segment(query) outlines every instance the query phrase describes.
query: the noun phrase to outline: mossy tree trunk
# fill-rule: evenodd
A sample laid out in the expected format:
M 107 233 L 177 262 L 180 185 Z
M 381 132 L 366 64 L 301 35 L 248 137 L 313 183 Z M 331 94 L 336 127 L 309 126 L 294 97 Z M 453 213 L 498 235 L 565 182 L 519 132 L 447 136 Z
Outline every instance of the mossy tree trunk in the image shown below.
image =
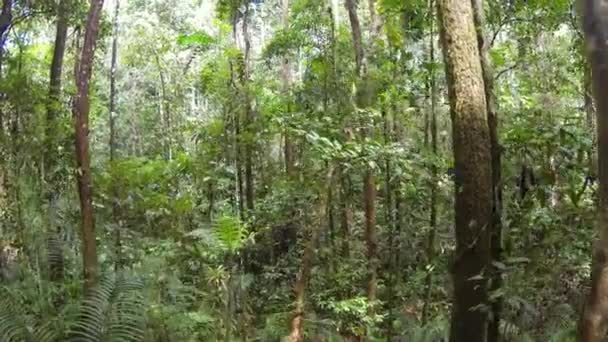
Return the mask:
M 438 12 L 441 23 L 440 27 L 447 78 L 452 121 L 452 133 L 455 169 L 455 223 L 456 249 L 452 267 L 454 287 L 450 340 L 454 342 L 485 342 L 487 337 L 488 319 L 487 309 L 488 301 L 488 278 L 490 269 L 490 229 L 492 221 L 492 173 L 490 140 L 483 75 L 478 46 L 471 2 L 458 0 L 438 0 Z
M 604 0 L 582 0 L 583 24 L 588 58 L 591 68 L 592 85 L 597 118 L 598 160 L 598 175 L 599 185 L 598 194 L 599 198 L 597 228 L 599 237 L 595 244 L 592 262 L 591 289 L 587 298 L 579 325 L 579 341 L 586 342 L 596 342 L 605 341 L 608 330 L 608 98 L 604 95 L 608 87 L 608 37 L 608 6 Z

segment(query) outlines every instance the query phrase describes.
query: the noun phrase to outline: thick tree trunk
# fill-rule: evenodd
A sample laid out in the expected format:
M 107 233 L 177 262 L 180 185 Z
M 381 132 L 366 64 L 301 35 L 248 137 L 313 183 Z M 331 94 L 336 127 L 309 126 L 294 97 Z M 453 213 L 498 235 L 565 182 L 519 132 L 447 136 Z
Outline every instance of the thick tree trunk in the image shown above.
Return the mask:
M 103 0 L 91 0 L 87 21 L 85 35 L 76 76 L 77 92 L 73 102 L 73 111 L 75 130 L 75 141 L 77 166 L 76 175 L 81 207 L 81 226 L 82 250 L 84 274 L 84 288 L 87 293 L 96 285 L 98 277 L 98 265 L 93 202 L 89 149 L 89 113 L 90 109 L 89 98 L 89 87 L 92 73 L 95 49 L 96 47 L 103 4 Z
M 583 22 L 588 58 L 591 68 L 593 91 L 596 107 L 597 123 L 599 182 L 598 194 L 599 198 L 597 227 L 599 236 L 594 248 L 591 279 L 591 289 L 587 298 L 579 326 L 579 340 L 583 342 L 597 342 L 604 341 L 608 333 L 608 97 L 604 95 L 608 86 L 608 35 L 608 14 L 605 1 L 599 0 L 582 0 L 583 16 Z
M 50 70 L 49 91 L 49 96 L 47 106 L 47 114 L 45 135 L 46 137 L 46 150 L 44 156 L 44 175 L 46 184 L 45 195 L 45 199 L 48 205 L 48 231 L 50 240 L 48 245 L 49 249 L 49 265 L 49 279 L 53 282 L 61 283 L 64 278 L 64 262 L 61 239 L 58 235 L 60 228 L 56 221 L 56 217 L 58 193 L 56 176 L 55 171 L 55 163 L 58 145 L 57 137 L 58 135 L 58 117 L 61 112 L 61 96 L 63 64 L 66 45 L 68 25 L 67 0 L 61 0 L 58 5 L 57 11 L 56 34 L 53 56 Z M 61 299 L 55 300 L 59 303 Z
M 120 0 L 115 0 L 113 24 L 111 61 L 110 80 L 109 122 L 110 137 L 109 138 L 110 164 L 115 160 L 116 150 L 116 120 L 118 113 L 116 103 L 116 96 L 117 94 L 116 83 L 118 48 L 118 38 L 119 30 L 118 21 L 120 10 Z M 118 196 L 118 192 L 114 184 L 112 187 L 112 218 L 115 225 L 114 229 L 115 249 L 115 270 L 119 270 L 122 266 L 123 262 L 122 253 L 122 244 L 120 220 L 119 216 L 120 206 Z
M 482 0 L 472 0 L 480 58 L 483 74 L 489 131 L 491 147 L 492 163 L 492 189 L 493 199 L 491 231 L 491 240 L 492 276 L 490 288 L 490 292 L 497 292 L 502 286 L 502 273 L 500 268 L 496 267 L 495 263 L 502 262 L 502 223 L 501 219 L 502 205 L 501 164 L 501 156 L 500 147 L 498 139 L 498 123 L 497 110 L 498 106 L 494 92 L 494 75 L 492 66 L 488 55 L 490 47 L 483 27 L 485 22 L 483 4 Z M 488 328 L 488 342 L 498 342 L 500 338 L 499 334 L 500 322 L 502 311 L 502 297 L 496 297 L 491 304 L 491 315 Z
M 490 264 L 490 230 L 492 219 L 492 177 L 490 140 L 483 75 L 477 41 L 471 2 L 458 0 L 438 0 L 438 10 L 441 23 L 440 27 L 447 78 L 453 130 L 453 144 L 455 164 L 455 218 L 456 250 L 452 267 L 454 286 L 454 295 L 450 336 L 451 342 L 485 342 L 487 337 L 488 315 L 483 306 L 489 305 L 487 283 Z
M 294 287 L 295 303 L 295 308 L 293 317 L 292 317 L 290 326 L 291 330 L 288 340 L 290 342 L 304 342 L 303 328 L 305 315 L 305 294 L 311 274 L 314 259 L 321 231 L 327 211 L 328 200 L 326 197 L 328 192 L 327 190 L 331 185 L 331 181 L 334 171 L 330 168 L 327 172 L 324 182 L 319 192 L 317 205 L 318 207 L 315 213 L 316 217 L 315 223 L 311 229 L 311 235 L 310 240 L 303 253 L 301 260 L 300 269 L 298 273 Z

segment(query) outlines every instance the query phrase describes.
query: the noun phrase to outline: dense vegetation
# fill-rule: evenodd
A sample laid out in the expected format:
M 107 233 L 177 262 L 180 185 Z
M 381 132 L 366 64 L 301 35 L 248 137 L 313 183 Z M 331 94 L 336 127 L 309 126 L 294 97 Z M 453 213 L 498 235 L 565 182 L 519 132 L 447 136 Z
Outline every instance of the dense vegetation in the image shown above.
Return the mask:
M 0 15 L 0 342 L 27 341 L 426 341 L 482 342 L 526 341 L 604 341 L 608 327 L 608 99 L 608 12 L 604 0 L 535 0 L 255 0 L 2 0 Z

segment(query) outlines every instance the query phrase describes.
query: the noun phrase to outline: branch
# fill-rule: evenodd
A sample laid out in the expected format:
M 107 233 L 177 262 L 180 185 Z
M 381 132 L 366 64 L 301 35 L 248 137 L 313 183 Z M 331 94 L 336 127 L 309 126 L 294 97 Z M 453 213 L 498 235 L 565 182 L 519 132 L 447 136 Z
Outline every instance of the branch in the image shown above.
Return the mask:
M 497 72 L 494 78 L 496 82 L 502 75 L 503 75 L 510 71 L 514 70 L 515 69 L 519 66 L 520 62 L 520 60 L 512 65 L 504 69 L 499 72 Z

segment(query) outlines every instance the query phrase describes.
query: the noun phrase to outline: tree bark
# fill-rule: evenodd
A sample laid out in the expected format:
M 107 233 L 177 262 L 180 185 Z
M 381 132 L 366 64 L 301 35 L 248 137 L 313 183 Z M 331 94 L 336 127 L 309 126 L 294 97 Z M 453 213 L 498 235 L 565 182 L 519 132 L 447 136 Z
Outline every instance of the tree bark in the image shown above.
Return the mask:
M 604 96 L 608 85 L 608 32 L 608 14 L 605 1 L 599 0 L 581 0 L 583 19 L 583 25 L 586 43 L 588 61 L 591 66 L 593 93 L 596 107 L 597 123 L 599 183 L 598 194 L 599 199 L 597 227 L 599 237 L 595 244 L 592 263 L 591 288 L 587 298 L 579 325 L 579 341 L 586 342 L 597 342 L 604 341 L 608 332 L 608 97 Z
M 98 278 L 98 268 L 94 213 L 92 194 L 92 186 L 89 151 L 89 113 L 90 109 L 89 96 L 89 87 L 92 73 L 95 51 L 99 30 L 99 26 L 103 4 L 103 0 L 91 0 L 87 21 L 84 39 L 76 76 L 77 91 L 73 103 L 73 111 L 75 130 L 75 143 L 77 167 L 76 173 L 77 185 L 79 193 L 81 212 L 81 226 L 82 250 L 84 274 L 84 287 L 86 294 L 96 285 Z
M 488 55 L 490 47 L 484 29 L 484 25 L 485 21 L 484 17 L 483 0 L 472 0 L 474 18 L 477 34 L 477 38 L 483 75 L 491 150 L 492 162 L 492 191 L 493 199 L 492 203 L 491 242 L 491 259 L 492 263 L 491 268 L 492 272 L 491 279 L 490 291 L 496 293 L 502 286 L 502 273 L 500 268 L 496 267 L 496 263 L 502 262 L 502 222 L 501 218 L 502 206 L 501 157 L 500 147 L 498 137 L 498 119 L 497 112 L 498 106 L 494 91 L 494 72 Z M 488 342 L 498 342 L 500 338 L 499 334 L 500 320 L 502 312 L 503 301 L 501 297 L 496 297 L 491 303 L 491 315 L 488 328 Z
M 439 17 L 441 21 L 440 30 L 447 78 L 453 130 L 452 134 L 455 165 L 455 223 L 456 249 L 452 267 L 454 287 L 454 294 L 450 338 L 451 342 L 485 342 L 487 336 L 488 318 L 486 307 L 489 303 L 488 298 L 487 280 L 490 263 L 490 228 L 492 221 L 492 177 L 490 140 L 483 75 L 477 41 L 471 2 L 458 0 L 438 0 Z

